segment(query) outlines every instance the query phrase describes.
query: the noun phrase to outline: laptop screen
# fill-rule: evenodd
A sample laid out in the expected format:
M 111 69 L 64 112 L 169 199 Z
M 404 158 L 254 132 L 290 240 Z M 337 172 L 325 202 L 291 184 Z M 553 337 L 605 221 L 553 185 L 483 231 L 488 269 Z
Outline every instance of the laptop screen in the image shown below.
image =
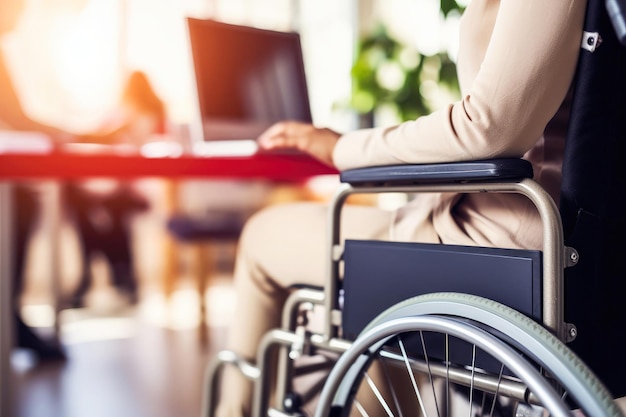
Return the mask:
M 299 34 L 291 32 L 281 32 L 228 24 L 211 20 L 187 18 L 197 92 L 200 129 L 203 140 L 253 138 L 275 122 L 288 119 L 292 120 L 311 121 L 311 115 Z

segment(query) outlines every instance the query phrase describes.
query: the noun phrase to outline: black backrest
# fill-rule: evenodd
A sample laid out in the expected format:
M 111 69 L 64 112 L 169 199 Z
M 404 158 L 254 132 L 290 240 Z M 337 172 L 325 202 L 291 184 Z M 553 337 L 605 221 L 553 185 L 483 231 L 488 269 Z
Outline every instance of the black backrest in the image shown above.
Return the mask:
M 566 270 L 565 295 L 565 319 L 578 327 L 578 337 L 570 346 L 597 374 L 615 395 L 626 395 L 626 338 L 624 334 L 626 323 L 626 233 L 626 48 L 619 43 L 608 16 L 604 0 L 589 0 L 585 26 L 586 31 L 600 33 L 602 44 L 593 52 L 581 51 L 576 80 L 563 168 L 563 178 L 560 205 L 567 245 L 576 248 L 581 256 L 578 266 Z

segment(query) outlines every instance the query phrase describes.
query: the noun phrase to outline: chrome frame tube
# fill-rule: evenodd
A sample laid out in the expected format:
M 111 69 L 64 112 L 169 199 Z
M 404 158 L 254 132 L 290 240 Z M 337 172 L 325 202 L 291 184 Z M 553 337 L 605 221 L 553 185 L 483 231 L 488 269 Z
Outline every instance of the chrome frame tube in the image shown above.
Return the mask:
M 527 386 L 523 383 L 505 376 L 501 379 L 495 375 L 475 373 L 471 370 L 454 367 L 447 367 L 440 364 L 428 363 L 423 360 L 409 359 L 410 367 L 415 371 L 428 374 L 432 374 L 435 377 L 448 378 L 454 383 L 468 387 L 472 386 L 477 389 L 483 391 L 493 394 L 497 392 L 507 397 L 521 401 L 528 401 L 532 404 L 536 405 L 540 405 L 536 397 L 529 391 Z M 404 368 L 403 358 L 398 354 L 391 352 L 382 350 L 380 353 L 383 358 L 389 359 L 389 365 Z
M 323 305 L 324 299 L 324 294 L 322 291 L 310 289 L 299 289 L 290 294 L 283 308 L 282 325 L 282 330 L 295 331 L 300 306 L 304 303 L 308 302 L 317 305 Z M 280 346 L 277 368 L 276 383 L 276 404 L 283 404 L 285 398 L 289 387 L 289 383 L 293 377 L 293 362 L 289 357 L 289 348 L 286 346 Z M 305 340 L 301 342 L 307 343 Z
M 337 309 L 337 285 L 339 278 L 339 270 L 341 241 L 340 218 L 342 208 L 348 196 L 355 194 L 410 193 L 473 193 L 490 192 L 522 194 L 531 200 L 539 212 L 543 229 L 543 281 L 542 306 L 543 324 L 562 340 L 566 340 L 566 327 L 564 321 L 564 304 L 563 300 L 564 286 L 565 249 L 563 241 L 563 231 L 559 211 L 551 196 L 533 179 L 524 179 L 519 181 L 501 182 L 488 182 L 445 184 L 430 184 L 382 187 L 354 187 L 349 184 L 344 184 L 338 189 L 330 203 L 329 212 L 329 231 L 327 275 L 327 284 L 325 290 L 325 311 L 324 336 L 328 339 L 336 337 L 338 328 L 333 318 Z
M 283 308 L 282 321 L 282 329 L 286 330 L 289 329 L 294 329 L 296 325 L 296 321 L 298 313 L 298 309 L 301 304 L 308 302 L 318 305 L 323 305 L 324 301 L 324 293 L 321 291 L 310 289 L 299 289 L 292 293 L 287 299 Z
M 259 374 L 259 377 L 254 380 L 255 385 L 254 388 L 252 408 L 251 413 L 252 417 L 262 417 L 262 410 L 269 410 L 269 402 L 272 373 L 268 371 L 270 367 L 272 356 L 272 350 L 275 348 L 286 347 L 299 341 L 300 336 L 291 331 L 276 329 L 267 333 L 262 340 L 257 351 L 258 352 L 256 361 Z M 351 346 L 351 342 L 340 339 L 334 339 L 328 340 L 322 335 L 317 335 L 313 334 L 308 341 L 314 347 L 332 352 L 343 353 Z
M 257 380 L 260 376 L 259 369 L 251 365 L 242 358 L 238 356 L 235 352 L 225 350 L 218 353 L 216 358 L 210 364 L 205 371 L 204 380 L 205 394 L 203 394 L 201 408 L 201 416 L 206 417 L 214 416 L 217 403 L 217 399 L 219 394 L 219 381 L 221 376 L 221 372 L 225 366 L 235 366 L 243 375 L 252 380 Z
M 273 348 L 280 346 L 286 346 L 298 342 L 298 335 L 289 331 L 279 329 L 275 329 L 265 334 L 259 345 L 257 359 L 256 361 L 260 376 L 255 380 L 254 391 L 251 413 L 252 417 L 262 417 L 262 410 L 267 410 L 270 395 L 271 379 L 273 373 L 269 372 L 272 356 Z

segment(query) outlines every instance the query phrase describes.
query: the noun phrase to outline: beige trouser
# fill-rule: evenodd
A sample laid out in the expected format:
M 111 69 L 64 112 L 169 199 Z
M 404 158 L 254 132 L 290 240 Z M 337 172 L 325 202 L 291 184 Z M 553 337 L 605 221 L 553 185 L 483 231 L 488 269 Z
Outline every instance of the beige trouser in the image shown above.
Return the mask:
M 256 358 L 256 350 L 263 335 L 269 330 L 279 326 L 282 306 L 287 294 L 286 288 L 297 283 L 323 286 L 327 251 L 327 206 L 314 203 L 300 203 L 273 206 L 258 213 L 248 222 L 241 236 L 235 271 L 234 283 L 237 296 L 237 305 L 229 335 L 228 348 L 249 359 Z M 387 239 L 394 213 L 371 207 L 356 206 L 345 206 L 342 213 L 342 238 L 371 239 Z M 223 393 L 217 413 L 218 417 L 237 417 L 250 415 L 251 385 L 235 370 L 229 367 L 225 371 L 222 385 Z

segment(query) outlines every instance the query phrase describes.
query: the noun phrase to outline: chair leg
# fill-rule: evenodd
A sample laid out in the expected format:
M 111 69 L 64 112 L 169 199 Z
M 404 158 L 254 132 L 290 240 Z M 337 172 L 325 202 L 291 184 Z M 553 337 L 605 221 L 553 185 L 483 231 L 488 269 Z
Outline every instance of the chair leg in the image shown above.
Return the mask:
M 170 234 L 166 234 L 163 239 L 162 248 L 164 258 L 164 262 L 162 278 L 162 286 L 164 295 L 168 299 L 170 298 L 175 289 L 178 275 L 178 259 L 179 255 L 177 242 Z M 178 211 L 179 207 L 179 183 L 174 180 L 165 180 L 163 183 L 163 189 L 165 209 L 168 213 L 174 213 Z
M 163 248 L 162 250 L 164 258 L 163 262 L 164 262 L 162 278 L 162 287 L 165 297 L 169 300 L 175 289 L 178 275 L 179 274 L 178 255 L 179 257 L 178 248 L 174 239 L 169 236 L 165 236 L 163 240 Z
M 208 335 L 207 307 L 206 302 L 206 293 L 210 279 L 214 273 L 214 269 L 215 262 L 212 245 L 205 243 L 197 243 L 193 245 L 194 256 L 193 269 L 193 275 L 196 280 L 197 288 L 199 299 L 199 339 L 202 345 L 206 346 L 209 340 Z

